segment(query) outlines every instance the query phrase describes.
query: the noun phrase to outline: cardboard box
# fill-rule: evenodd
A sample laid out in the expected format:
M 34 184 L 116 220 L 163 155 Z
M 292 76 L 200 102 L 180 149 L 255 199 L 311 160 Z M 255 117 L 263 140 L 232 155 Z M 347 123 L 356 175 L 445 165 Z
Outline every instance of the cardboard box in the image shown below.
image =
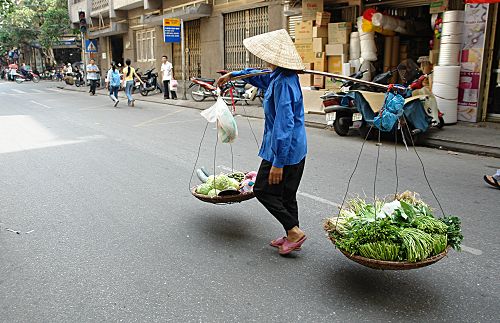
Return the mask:
M 319 26 L 327 26 L 330 21 L 331 17 L 331 13 L 327 12 L 317 12 L 316 15 L 316 25 Z
M 315 53 L 314 64 L 314 70 L 319 71 L 323 71 L 321 72 L 327 71 L 327 57 L 325 53 L 323 52 L 319 53 Z
M 325 47 L 325 51 L 327 56 L 334 56 L 343 55 L 348 58 L 349 52 L 349 44 L 327 44 Z
M 324 7 L 324 5 L 323 0 L 302 0 L 302 20 L 305 21 L 312 21 L 316 19 L 316 16 L 317 12 L 322 12 Z
M 439 50 L 430 50 L 429 53 L 429 62 L 434 65 L 437 65 L 439 60 Z
M 299 80 L 301 87 L 309 87 L 314 86 L 314 75 L 310 74 L 299 74 Z
M 314 75 L 313 84 L 314 86 L 319 88 L 322 89 L 325 87 L 325 78 L 324 76 Z
M 313 38 L 313 52 L 318 53 L 316 52 L 320 52 L 320 53 L 325 51 L 325 47 L 328 41 L 328 38 Z
M 297 44 L 312 44 L 313 40 L 313 38 L 303 38 L 301 39 L 295 39 L 294 43 Z
M 328 43 L 331 44 L 348 44 L 350 39 L 350 34 L 352 30 L 352 23 L 350 22 L 342 22 L 340 23 L 329 23 L 328 26 Z
M 326 26 L 314 26 L 313 29 L 313 38 L 328 38 L 328 27 Z
M 315 57 L 312 46 L 312 42 L 308 43 L 299 44 L 295 43 L 295 46 L 304 63 L 313 63 L 315 58 Z
M 295 39 L 302 39 L 313 38 L 312 34 L 313 32 L 313 21 L 304 21 L 302 22 L 297 22 L 295 25 Z
M 327 67 L 327 71 L 330 73 L 342 74 L 342 63 L 346 63 L 345 58 L 345 56 L 341 55 L 337 55 L 335 56 L 328 56 L 327 62 L 328 66 Z

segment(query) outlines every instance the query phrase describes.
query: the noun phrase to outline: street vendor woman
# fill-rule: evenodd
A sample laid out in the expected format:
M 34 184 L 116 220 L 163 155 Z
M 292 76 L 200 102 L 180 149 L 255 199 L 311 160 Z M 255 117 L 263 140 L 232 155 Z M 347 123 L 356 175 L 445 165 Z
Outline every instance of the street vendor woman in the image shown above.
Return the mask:
M 257 73 L 261 74 L 245 78 L 246 82 L 261 89 L 265 92 L 263 104 L 265 116 L 265 125 L 262 145 L 259 154 L 262 160 L 254 187 L 255 196 L 264 206 L 282 225 L 286 232 L 287 236 L 271 241 L 271 246 L 279 248 L 279 254 L 286 255 L 295 250 L 299 250 L 306 239 L 306 234 L 299 228 L 298 209 L 296 195 L 303 173 L 307 148 L 304 114 L 303 98 L 297 73 L 304 69 L 302 61 L 288 33 L 283 29 L 248 38 L 243 41 L 244 46 L 254 55 L 268 63 L 271 73 L 263 75 L 260 70 L 250 69 L 228 73 L 218 80 L 217 85 L 221 86 L 232 78 Z

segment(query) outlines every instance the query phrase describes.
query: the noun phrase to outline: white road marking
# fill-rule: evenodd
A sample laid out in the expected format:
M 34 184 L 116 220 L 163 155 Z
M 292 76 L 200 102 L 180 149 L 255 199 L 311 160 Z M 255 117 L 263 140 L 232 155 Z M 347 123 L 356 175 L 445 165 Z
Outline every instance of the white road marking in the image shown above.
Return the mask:
M 483 254 L 483 250 L 482 252 L 481 250 L 466 246 L 462 244 L 461 247 L 462 250 L 464 251 L 478 256 Z
M 33 100 L 30 101 L 30 102 L 38 105 L 48 109 L 53 109 L 53 107 L 48 106 L 41 103 L 37 102 Z
M 340 204 L 337 203 L 314 195 L 299 191 L 299 192 L 296 193 L 299 195 L 313 200 L 327 205 L 337 207 L 335 208 L 340 208 Z M 222 165 L 219 166 L 219 168 L 226 171 L 233 171 L 233 169 L 229 167 Z
M 37 89 L 33 89 L 33 91 L 35 91 L 37 93 L 46 93 L 44 91 Z
M 20 94 L 25 94 L 28 93 L 21 90 L 15 89 L 10 89 L 13 91 Z
M 186 111 L 186 109 L 180 109 L 162 116 L 157 117 L 140 123 L 133 126 L 134 127 L 139 127 L 147 125 L 155 122 L 156 121 L 163 119 L 167 117 L 178 113 L 184 111 Z

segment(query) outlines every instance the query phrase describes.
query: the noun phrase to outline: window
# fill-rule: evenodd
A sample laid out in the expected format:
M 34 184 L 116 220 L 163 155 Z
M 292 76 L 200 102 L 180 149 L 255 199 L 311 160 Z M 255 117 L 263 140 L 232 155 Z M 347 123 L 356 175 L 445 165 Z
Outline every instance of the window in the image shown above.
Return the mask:
M 136 54 L 138 62 L 144 62 L 155 61 L 154 51 L 155 41 L 155 32 L 154 28 L 149 30 L 142 30 L 136 32 Z

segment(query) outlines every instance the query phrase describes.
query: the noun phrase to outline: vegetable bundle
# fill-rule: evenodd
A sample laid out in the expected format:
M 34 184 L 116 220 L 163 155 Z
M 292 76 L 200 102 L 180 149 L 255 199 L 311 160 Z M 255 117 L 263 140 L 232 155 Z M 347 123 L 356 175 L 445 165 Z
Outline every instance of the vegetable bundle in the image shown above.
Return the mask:
M 388 203 L 378 199 L 374 204 L 370 204 L 360 198 L 356 198 L 349 201 L 346 208 L 342 209 L 338 217 L 326 219 L 324 227 L 329 237 L 338 248 L 351 254 L 377 260 L 418 262 L 441 253 L 449 246 L 460 251 L 460 244 L 463 238 L 460 226 L 460 219 L 456 217 L 435 218 L 430 207 L 420 199 L 416 193 L 405 192 L 396 196 L 394 201 Z
M 211 175 L 202 167 L 196 171 L 198 178 L 203 182 L 196 189 L 196 193 L 214 198 L 222 193 L 233 195 L 242 193 L 252 191 L 257 173 L 253 172 L 246 173 L 240 172 L 236 172 L 229 174 Z

